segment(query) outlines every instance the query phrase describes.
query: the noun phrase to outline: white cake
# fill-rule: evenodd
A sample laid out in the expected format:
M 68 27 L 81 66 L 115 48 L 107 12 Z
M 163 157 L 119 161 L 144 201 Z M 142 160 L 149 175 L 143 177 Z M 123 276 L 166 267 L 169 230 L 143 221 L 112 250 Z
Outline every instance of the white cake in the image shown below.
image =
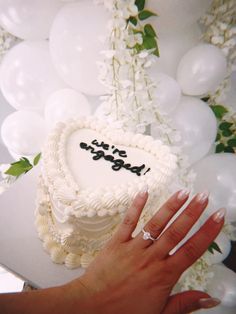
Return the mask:
M 135 195 L 147 185 L 149 193 L 149 199 L 145 207 L 139 228 L 148 219 L 152 216 L 166 197 L 166 188 L 173 176 L 176 168 L 176 157 L 167 146 L 149 136 L 112 129 L 102 122 L 93 117 L 76 120 L 71 120 L 66 123 L 59 123 L 49 136 L 42 153 L 42 169 L 38 189 L 36 216 L 36 224 L 40 238 L 46 251 L 50 253 L 52 260 L 57 263 L 64 263 L 69 268 L 86 267 L 115 231 L 125 212 Z

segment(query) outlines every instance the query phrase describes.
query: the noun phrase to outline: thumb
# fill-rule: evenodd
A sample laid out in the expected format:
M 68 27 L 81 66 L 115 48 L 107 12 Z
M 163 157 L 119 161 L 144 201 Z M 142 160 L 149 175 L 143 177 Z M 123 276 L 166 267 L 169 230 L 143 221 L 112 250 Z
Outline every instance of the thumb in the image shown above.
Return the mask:
M 193 291 L 188 291 L 180 293 L 170 296 L 164 309 L 162 313 L 163 314 L 185 314 L 204 308 L 211 308 L 216 306 L 220 303 L 219 299 L 212 298 L 206 293 L 200 291 L 196 291 L 192 290 Z

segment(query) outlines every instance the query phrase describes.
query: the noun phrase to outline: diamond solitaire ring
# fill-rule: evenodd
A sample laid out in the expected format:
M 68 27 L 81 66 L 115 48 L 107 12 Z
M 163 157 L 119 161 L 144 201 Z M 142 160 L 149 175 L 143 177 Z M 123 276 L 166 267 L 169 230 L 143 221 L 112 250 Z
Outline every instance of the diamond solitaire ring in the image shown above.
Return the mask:
M 143 234 L 142 238 L 145 240 L 149 240 L 156 241 L 156 239 L 151 236 L 151 234 L 143 229 L 142 230 Z

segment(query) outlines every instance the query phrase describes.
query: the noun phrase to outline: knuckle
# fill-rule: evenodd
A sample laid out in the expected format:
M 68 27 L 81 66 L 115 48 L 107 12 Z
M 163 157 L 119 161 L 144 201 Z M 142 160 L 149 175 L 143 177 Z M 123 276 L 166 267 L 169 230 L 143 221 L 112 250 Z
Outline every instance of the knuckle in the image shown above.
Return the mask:
M 177 209 L 178 209 L 176 204 L 174 203 L 176 202 L 170 202 L 170 201 L 166 203 L 165 206 L 166 210 L 170 212 L 171 213 L 175 213 Z
M 152 220 L 150 220 L 147 226 L 148 231 L 152 234 L 156 234 L 158 232 L 162 230 L 161 225 L 158 223 Z
M 187 207 L 184 212 L 185 215 L 192 220 L 195 220 L 196 218 L 196 212 L 193 208 L 189 207 Z
M 186 243 L 183 249 L 183 251 L 185 255 L 189 261 L 194 261 L 200 256 L 199 251 L 199 249 L 197 245 L 195 244 L 197 243 L 192 243 L 191 241 Z
M 175 227 L 170 227 L 170 228 L 167 235 L 168 236 L 168 240 L 169 242 L 174 244 L 178 243 L 180 239 L 184 238 L 185 235 L 182 230 L 179 229 Z
M 129 215 L 127 215 L 124 217 L 123 224 L 125 226 L 131 227 L 135 226 L 135 222 L 133 218 Z

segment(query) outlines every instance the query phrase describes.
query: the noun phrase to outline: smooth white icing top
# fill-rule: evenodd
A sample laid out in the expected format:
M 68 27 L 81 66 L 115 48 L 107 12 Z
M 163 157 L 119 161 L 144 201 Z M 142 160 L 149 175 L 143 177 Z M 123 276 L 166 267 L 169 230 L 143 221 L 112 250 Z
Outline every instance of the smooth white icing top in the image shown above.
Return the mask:
M 150 136 L 143 135 L 110 128 L 103 122 L 94 117 L 88 117 L 75 120 L 71 120 L 66 123 L 58 123 L 54 131 L 51 132 L 43 150 L 42 159 L 42 174 L 44 182 L 54 203 L 57 204 L 56 209 L 61 221 L 65 221 L 71 217 L 92 217 L 96 215 L 103 217 L 107 215 L 112 216 L 119 212 L 124 211 L 137 192 L 147 185 L 150 196 L 157 188 L 162 189 L 170 180 L 176 168 L 177 163 L 177 159 L 175 155 L 171 153 L 170 148 L 158 140 L 155 140 Z M 142 175 L 138 176 L 125 169 L 120 169 L 118 172 L 111 169 L 113 163 L 103 158 L 93 161 L 91 152 L 81 148 L 79 143 L 84 142 L 89 145 L 95 139 L 127 152 L 127 158 L 116 156 L 133 166 L 146 165 L 145 169 L 141 171 Z M 148 168 L 152 169 L 144 175 L 143 174 Z M 112 150 L 109 145 L 109 156 Z M 112 154 L 115 158 L 116 153 Z

